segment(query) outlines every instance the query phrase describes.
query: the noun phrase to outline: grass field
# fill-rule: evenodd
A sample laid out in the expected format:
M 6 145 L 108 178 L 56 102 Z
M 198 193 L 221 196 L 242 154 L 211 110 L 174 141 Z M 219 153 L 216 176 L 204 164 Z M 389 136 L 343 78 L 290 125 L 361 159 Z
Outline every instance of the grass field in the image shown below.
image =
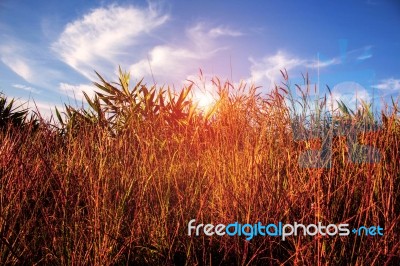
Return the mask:
M 309 96 L 310 88 L 304 90 L 299 100 L 290 95 L 299 88 L 289 85 L 287 74 L 283 72 L 283 84 L 267 95 L 254 87 L 213 80 L 217 98 L 212 105 L 201 111 L 193 104 L 190 91 L 195 89 L 196 84 L 176 93 L 168 89 L 129 83 L 129 74 L 121 72 L 117 83 L 110 83 L 99 76 L 96 98 L 87 98 L 86 109 L 68 106 L 54 114 L 54 119 L 46 120 L 30 111 L 13 110 L 9 100 L 2 95 L 0 145 L 0 264 L 104 265 L 395 265 L 400 262 L 400 110 L 395 98 L 378 114 L 365 102 L 357 111 L 339 103 L 337 110 L 329 110 L 329 96 L 315 99 Z M 283 241 L 277 237 L 255 237 L 248 242 L 244 236 L 188 236 L 188 222 L 192 219 L 204 223 L 278 223 L 348 223 L 352 227 L 378 225 L 384 228 L 384 236 L 290 236 Z M 380 126 L 378 130 L 364 131 L 357 135 L 359 143 L 376 148 L 381 155 L 378 163 L 353 162 L 348 158 L 349 146 L 344 135 L 332 137 L 330 168 L 300 167 L 299 158 L 308 149 L 318 149 L 324 141 L 310 135 L 305 140 L 297 139 L 292 129 L 295 122 L 305 125 L 304 132 L 316 125 L 326 131 L 330 128 L 326 121 L 353 126 L 366 125 Z

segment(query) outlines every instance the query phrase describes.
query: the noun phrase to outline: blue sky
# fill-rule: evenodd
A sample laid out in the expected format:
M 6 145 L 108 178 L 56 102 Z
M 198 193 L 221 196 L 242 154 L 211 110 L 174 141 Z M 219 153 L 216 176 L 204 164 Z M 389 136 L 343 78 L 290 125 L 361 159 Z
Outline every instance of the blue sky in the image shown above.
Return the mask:
M 43 114 L 49 114 L 51 108 L 67 103 L 79 103 L 82 97 L 82 90 L 93 95 L 92 81 L 97 81 L 94 70 L 111 80 L 116 80 L 118 66 L 130 71 L 134 82 L 144 77 L 146 84 L 170 85 L 179 88 L 189 80 L 196 80 L 200 68 L 207 79 L 217 76 L 222 80 L 228 79 L 235 83 L 241 80 L 260 86 L 265 93 L 276 84 L 282 81 L 279 70 L 286 68 L 293 83 L 302 83 L 301 74 L 308 72 L 313 83 L 319 83 L 321 95 L 326 85 L 332 87 L 334 97 L 342 99 L 352 106 L 357 98 L 372 101 L 378 106 L 382 100 L 392 96 L 396 99 L 400 93 L 400 2 L 392 0 L 316 1 L 246 1 L 109 1 L 87 0 L 56 1 L 0 0 L 0 90 L 8 96 L 27 101 L 33 106 L 32 98 Z

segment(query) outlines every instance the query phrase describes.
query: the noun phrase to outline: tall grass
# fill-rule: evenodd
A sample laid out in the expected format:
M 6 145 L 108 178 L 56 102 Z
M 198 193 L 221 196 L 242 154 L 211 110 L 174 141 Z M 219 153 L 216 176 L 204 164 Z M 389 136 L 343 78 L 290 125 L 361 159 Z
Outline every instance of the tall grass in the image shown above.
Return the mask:
M 95 98 L 87 97 L 88 109 L 79 109 L 68 106 L 56 113 L 58 121 L 40 122 L 40 126 L 28 126 L 21 132 L 18 125 L 7 124 L 0 133 L 0 264 L 105 265 L 277 265 L 281 264 L 298 265 L 394 265 L 400 262 L 399 226 L 400 216 L 400 124 L 398 103 L 393 102 L 392 111 L 372 114 L 367 105 L 352 113 L 345 105 L 331 112 L 324 98 L 310 101 L 306 90 L 302 92 L 304 97 L 299 101 L 290 96 L 293 91 L 284 72 L 284 86 L 278 86 L 268 95 L 260 95 L 257 88 L 241 84 L 237 87 L 214 78 L 213 83 L 219 97 L 214 106 L 205 113 L 198 111 L 190 95 L 191 86 L 177 93 L 167 88 L 148 87 L 142 81 L 131 87 L 128 74 L 121 71 L 118 83 L 107 82 L 100 75 Z M 203 223 L 259 222 L 346 223 L 356 227 L 360 225 L 379 225 L 384 228 L 384 236 L 312 237 L 301 236 L 289 237 L 284 241 L 274 237 L 256 237 L 247 242 L 244 237 L 187 236 L 187 225 L 191 218 Z M 372 115 L 374 122 L 379 116 L 380 130 L 359 134 L 359 141 L 377 148 L 382 156 L 377 163 L 351 163 L 347 157 L 348 148 L 344 135 L 332 139 L 331 168 L 303 168 L 297 161 L 305 149 L 321 147 L 321 139 L 295 139 L 292 127 L 295 121 L 303 124 L 319 122 L 326 118 L 357 124 Z M 299 103 L 304 114 L 295 113 Z

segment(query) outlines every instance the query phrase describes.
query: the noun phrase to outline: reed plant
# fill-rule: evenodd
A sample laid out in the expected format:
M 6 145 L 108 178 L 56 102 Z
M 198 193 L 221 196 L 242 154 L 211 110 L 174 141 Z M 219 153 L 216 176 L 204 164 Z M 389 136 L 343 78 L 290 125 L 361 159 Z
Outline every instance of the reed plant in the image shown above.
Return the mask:
M 238 85 L 213 79 L 213 88 L 218 96 L 213 106 L 206 111 L 200 111 L 191 95 L 193 83 L 178 92 L 168 88 L 147 85 L 142 81 L 131 86 L 129 73 L 121 71 L 117 83 L 107 81 L 99 74 L 94 98 L 86 96 L 86 108 L 67 106 L 55 114 L 57 120 L 40 120 L 38 129 L 17 133 L 8 126 L 0 134 L 0 264 L 10 265 L 31 264 L 74 265 L 365 265 L 394 265 L 400 262 L 400 124 L 398 103 L 394 100 L 390 107 L 380 113 L 373 113 L 367 102 L 357 110 L 340 102 L 339 107 L 333 111 L 325 97 L 310 98 L 308 77 L 302 87 L 290 86 L 288 74 L 283 71 L 283 83 L 266 94 L 259 88 L 242 83 Z M 187 225 L 192 218 L 201 223 L 226 224 L 236 221 L 243 223 L 267 223 L 288 222 L 364 225 L 379 225 L 384 228 L 384 236 L 313 237 L 307 236 L 289 237 L 284 241 L 276 237 L 256 237 L 248 242 L 244 237 L 188 236 Z M 332 137 L 330 167 L 301 167 L 299 159 L 306 150 L 320 149 L 326 135 L 342 122 L 348 125 L 375 125 L 377 130 L 363 131 L 357 135 L 357 142 L 376 148 L 380 155 L 379 162 L 361 163 L 349 161 L 346 135 L 337 134 Z M 300 98 L 293 97 L 295 89 L 300 90 Z

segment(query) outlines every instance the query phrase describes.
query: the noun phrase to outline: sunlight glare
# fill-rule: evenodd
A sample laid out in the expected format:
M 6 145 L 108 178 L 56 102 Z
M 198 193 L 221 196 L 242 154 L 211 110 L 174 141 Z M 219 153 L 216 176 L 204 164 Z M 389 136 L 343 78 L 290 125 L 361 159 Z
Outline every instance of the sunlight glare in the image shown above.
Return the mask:
M 194 93 L 194 97 L 195 101 L 198 105 L 196 106 L 202 111 L 206 111 L 212 106 L 215 101 L 214 97 L 212 95 L 209 91 L 202 91 L 198 90 Z

